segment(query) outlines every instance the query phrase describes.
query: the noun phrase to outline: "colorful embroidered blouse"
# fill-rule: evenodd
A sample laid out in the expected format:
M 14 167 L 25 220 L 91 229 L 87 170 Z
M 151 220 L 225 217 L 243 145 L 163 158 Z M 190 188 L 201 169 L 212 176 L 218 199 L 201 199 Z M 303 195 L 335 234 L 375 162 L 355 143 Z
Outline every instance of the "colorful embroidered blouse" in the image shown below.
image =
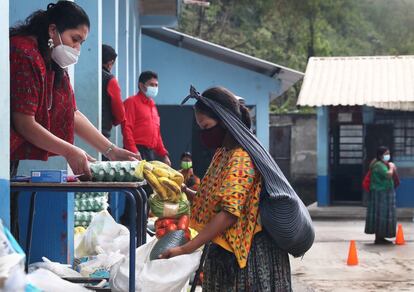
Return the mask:
M 255 168 L 251 159 L 247 152 L 241 148 L 227 150 L 224 148 L 218 148 L 208 169 L 201 183 L 199 190 L 195 196 L 192 203 L 190 226 L 200 232 L 204 227 L 218 213 L 223 210 L 229 212 L 238 218 L 235 224 L 227 229 L 224 233 L 215 238 L 213 242 L 227 250 L 234 253 L 241 268 L 245 267 L 254 234 L 262 230 L 259 221 L 259 196 L 261 188 L 261 176 L 257 169 Z

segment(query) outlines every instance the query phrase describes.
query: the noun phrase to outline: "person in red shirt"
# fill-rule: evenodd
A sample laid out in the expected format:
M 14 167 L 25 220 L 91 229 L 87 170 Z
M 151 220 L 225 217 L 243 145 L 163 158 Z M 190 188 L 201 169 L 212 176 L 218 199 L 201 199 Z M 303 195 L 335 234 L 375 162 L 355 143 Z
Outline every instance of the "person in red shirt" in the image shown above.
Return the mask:
M 155 159 L 155 154 L 161 158 L 164 163 L 171 165 L 167 150 L 163 143 L 160 130 L 160 118 L 154 100 L 158 93 L 158 77 L 156 73 L 149 71 L 145 71 L 140 74 L 139 79 L 139 92 L 135 95 L 128 98 L 124 102 L 126 117 L 126 122 L 123 140 L 125 149 L 135 153 L 140 153 L 142 159 L 151 161 Z
M 89 18 L 83 9 L 72 1 L 59 1 L 55 4 L 49 4 L 46 10 L 38 10 L 28 17 L 25 22 L 10 29 L 10 94 L 11 114 L 10 147 L 11 172 L 12 176 L 16 174 L 19 161 L 27 159 L 36 160 L 48 160 L 49 156 L 60 155 L 64 157 L 75 174 L 84 174 L 90 177 L 89 162 L 95 160 L 84 151 L 73 145 L 75 133 L 111 160 L 127 160 L 139 158 L 136 154 L 115 146 L 97 130 L 81 112 L 77 109 L 74 94 L 67 71 L 68 66 L 76 63 L 80 54 L 80 46 L 87 38 L 90 27 Z

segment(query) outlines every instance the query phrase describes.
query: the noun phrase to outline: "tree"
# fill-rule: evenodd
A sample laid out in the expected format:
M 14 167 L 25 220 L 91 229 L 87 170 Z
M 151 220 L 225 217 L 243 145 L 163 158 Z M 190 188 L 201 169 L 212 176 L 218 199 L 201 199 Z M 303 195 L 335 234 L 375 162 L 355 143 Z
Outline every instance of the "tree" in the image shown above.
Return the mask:
M 182 10 L 179 27 L 180 31 L 254 56 L 304 72 L 309 58 L 313 56 L 329 56 L 411 54 L 414 50 L 414 0 L 340 0 L 255 0 L 254 2 L 245 0 L 212 0 L 209 8 L 186 6 Z M 273 111 L 288 111 L 295 110 L 295 106 L 300 87 L 297 85 L 278 100 L 276 104 L 270 106 Z

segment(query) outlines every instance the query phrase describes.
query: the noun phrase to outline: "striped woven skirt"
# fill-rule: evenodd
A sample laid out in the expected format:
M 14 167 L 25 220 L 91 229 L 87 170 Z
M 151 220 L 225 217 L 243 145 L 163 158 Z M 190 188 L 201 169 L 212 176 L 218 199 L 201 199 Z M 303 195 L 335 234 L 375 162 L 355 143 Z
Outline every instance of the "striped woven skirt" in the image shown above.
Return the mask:
M 209 251 L 204 267 L 204 271 L 203 292 L 219 292 L 242 291 L 250 291 L 254 292 L 265 291 L 279 292 L 292 291 L 291 286 L 291 276 L 289 259 L 288 254 L 277 247 L 266 232 L 263 231 L 258 233 L 254 236 L 251 248 L 248 257 L 246 267 L 241 270 L 233 253 L 229 252 L 218 245 L 214 244 L 211 245 Z
M 370 191 L 367 210 L 365 229 L 365 233 L 370 234 L 375 234 L 379 237 L 384 238 L 388 238 L 395 237 L 396 233 L 396 215 L 395 190 L 393 189 L 383 191 L 375 191 L 377 190 Z

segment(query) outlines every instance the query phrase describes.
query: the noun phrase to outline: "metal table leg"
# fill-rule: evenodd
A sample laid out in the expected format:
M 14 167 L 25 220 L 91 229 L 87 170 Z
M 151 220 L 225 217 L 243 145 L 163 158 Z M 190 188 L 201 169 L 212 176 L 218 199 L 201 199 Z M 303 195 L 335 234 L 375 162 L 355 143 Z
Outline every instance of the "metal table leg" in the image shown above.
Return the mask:
M 34 224 L 34 218 L 36 210 L 35 209 L 35 203 L 37 192 L 32 192 L 31 195 L 30 199 L 29 216 L 26 237 L 26 263 L 25 268 L 26 272 L 28 271 L 28 267 L 31 255 L 31 250 L 32 236 Z
M 140 214 L 137 217 L 137 237 L 139 236 L 140 240 L 137 241 L 137 246 L 139 246 L 145 243 L 146 241 L 146 237 L 147 215 L 147 200 L 145 191 L 141 188 L 139 188 L 134 190 L 134 194 L 137 199 L 138 197 L 138 199 L 140 203 L 140 208 L 136 211 Z
M 142 219 L 141 228 L 142 236 L 142 240 L 141 244 L 145 244 L 146 243 L 147 233 L 147 228 L 148 212 L 147 195 L 144 189 L 142 188 L 138 188 L 138 192 L 140 192 L 142 200 L 143 200 L 142 209 Z
M 128 204 L 129 210 L 129 229 L 130 233 L 129 262 L 129 292 L 135 292 L 135 265 L 136 233 L 136 201 L 134 196 L 130 190 L 123 190 L 126 196 Z

